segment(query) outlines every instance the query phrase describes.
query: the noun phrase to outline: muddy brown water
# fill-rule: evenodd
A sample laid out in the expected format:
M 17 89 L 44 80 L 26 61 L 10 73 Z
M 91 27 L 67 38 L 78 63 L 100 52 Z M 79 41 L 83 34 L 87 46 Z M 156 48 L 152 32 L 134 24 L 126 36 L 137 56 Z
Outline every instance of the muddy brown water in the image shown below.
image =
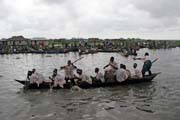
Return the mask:
M 14 79 L 24 79 L 28 70 L 35 68 L 47 78 L 51 74 L 53 69 L 65 64 L 68 59 L 74 60 L 79 58 L 78 53 L 58 54 L 47 55 L 33 54 L 0 55 L 0 119 L 3 120 L 96 120 L 153 120 L 176 120 L 180 119 L 180 52 L 180 48 L 175 48 L 173 49 L 167 49 L 153 50 L 143 49 L 137 52 L 139 56 L 143 56 L 144 52 L 149 52 L 152 58 L 160 58 L 157 62 L 153 64 L 152 71 L 155 72 L 163 72 L 155 78 L 152 82 L 133 85 L 121 86 L 110 88 L 100 88 L 76 91 L 70 90 L 23 90 L 21 84 L 15 82 Z M 84 55 L 83 59 L 75 64 L 78 67 L 83 69 L 88 75 L 92 75 L 95 67 L 102 69 L 104 65 L 108 62 L 110 56 L 114 56 L 117 62 L 126 64 L 129 69 L 132 70 L 132 66 L 134 62 L 137 62 L 140 68 L 142 65 L 142 61 L 134 61 L 132 57 L 124 58 L 118 53 L 99 53 L 91 55 Z

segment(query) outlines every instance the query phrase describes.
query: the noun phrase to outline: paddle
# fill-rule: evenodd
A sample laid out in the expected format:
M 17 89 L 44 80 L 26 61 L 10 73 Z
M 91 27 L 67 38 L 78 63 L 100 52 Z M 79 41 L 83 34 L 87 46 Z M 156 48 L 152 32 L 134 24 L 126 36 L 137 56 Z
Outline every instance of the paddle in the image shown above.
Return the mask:
M 152 64 L 156 62 L 159 58 L 154 59 L 151 63 L 152 63 Z M 142 60 L 142 58 L 133 58 L 133 60 Z
M 80 60 L 84 58 L 85 57 L 81 57 L 79 58 L 73 62 L 71 63 L 73 64 Z
M 73 62 L 70 64 L 73 64 L 84 58 L 85 57 L 81 57 L 77 59 Z M 61 69 L 59 70 L 63 70 L 61 68 L 65 67 L 63 66 L 59 68 Z
M 152 61 L 152 63 L 156 62 L 159 58 L 156 58 L 156 59 Z

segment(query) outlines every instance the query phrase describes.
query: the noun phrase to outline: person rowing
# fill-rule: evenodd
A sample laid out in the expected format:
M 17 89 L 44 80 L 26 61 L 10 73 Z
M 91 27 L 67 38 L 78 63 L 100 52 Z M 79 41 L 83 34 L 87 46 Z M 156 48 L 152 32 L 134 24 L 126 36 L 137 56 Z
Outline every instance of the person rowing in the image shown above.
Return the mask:
M 129 79 L 131 76 L 131 71 L 128 69 L 127 69 L 126 65 L 123 65 L 123 68 L 126 72 Z
M 128 77 L 128 72 L 126 70 L 126 66 L 124 64 L 120 64 L 120 69 L 117 70 L 117 73 L 116 78 L 117 82 L 122 82 L 128 79 L 129 75 Z
M 30 81 L 30 84 L 32 84 L 36 83 L 38 87 L 39 87 L 39 86 L 44 80 L 44 79 L 43 75 L 38 73 L 37 71 L 36 73 L 36 69 L 32 69 L 31 74 L 32 75 L 28 76 Z M 29 72 L 29 71 L 28 70 L 28 72 Z
M 142 78 L 142 73 L 137 67 L 137 63 L 134 63 L 133 65 L 134 71 L 134 75 L 132 77 Z
M 89 78 L 85 73 L 84 74 L 82 69 L 77 69 L 76 72 L 77 74 L 75 76 L 76 81 L 78 85 L 83 84 L 87 84 L 85 85 L 92 84 L 92 80 L 90 79 Z
M 95 73 L 96 73 L 95 77 L 92 77 L 91 75 L 92 82 L 95 83 L 104 83 L 105 79 L 104 81 L 104 77 L 102 73 L 103 72 L 100 72 L 99 68 L 95 68 Z
M 27 73 L 26 81 L 25 82 L 26 87 L 27 86 L 31 83 L 30 80 L 32 73 L 33 72 L 29 70 Z
M 32 71 L 29 70 L 27 73 L 27 75 L 26 80 L 29 81 L 30 79 L 31 74 L 32 76 Z
M 110 59 L 109 63 L 105 66 L 104 65 L 105 72 L 106 73 L 104 74 L 109 73 L 113 75 L 116 75 L 116 70 L 117 72 L 118 67 L 117 63 L 114 61 L 114 57 L 110 57 Z
M 151 69 L 152 63 L 153 63 L 159 59 L 157 58 L 153 61 L 152 62 L 148 52 L 147 52 L 145 53 L 143 58 L 134 58 L 134 60 L 143 60 L 144 62 L 142 70 L 142 75 L 145 76 L 145 73 L 148 72 L 150 76 L 151 75 L 152 75 Z
M 68 60 L 67 65 L 60 67 L 60 69 L 64 69 L 65 73 L 65 79 L 67 83 L 69 79 L 73 85 L 74 83 L 75 85 L 74 78 L 74 69 L 78 68 L 72 64 L 74 63 L 71 62 L 71 60 Z
M 116 71 L 118 70 L 118 66 L 116 62 L 114 61 L 114 57 L 110 57 L 110 59 L 109 63 L 105 66 L 104 67 L 105 71 L 104 76 L 105 82 L 112 83 L 110 82 L 115 82 Z
M 55 69 L 54 68 L 52 77 L 48 77 L 52 80 L 53 86 L 54 87 L 58 87 L 58 86 L 62 88 L 64 88 L 64 84 L 66 84 L 66 82 L 64 78 L 60 73 L 59 75 L 57 69 Z

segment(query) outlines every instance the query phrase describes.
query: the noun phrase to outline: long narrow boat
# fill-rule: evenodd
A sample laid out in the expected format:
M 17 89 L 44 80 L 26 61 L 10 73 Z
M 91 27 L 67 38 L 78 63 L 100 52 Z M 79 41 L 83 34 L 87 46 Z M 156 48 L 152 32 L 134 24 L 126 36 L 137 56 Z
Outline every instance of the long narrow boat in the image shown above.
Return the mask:
M 89 51 L 87 52 L 79 52 L 79 55 L 83 55 L 92 54 L 98 53 L 98 51 Z
M 91 88 L 106 87 L 118 86 L 122 85 L 135 84 L 140 83 L 153 81 L 152 80 L 159 74 L 161 73 L 154 73 L 150 76 L 145 76 L 142 78 L 130 78 L 122 82 L 109 82 L 101 83 L 85 84 L 80 84 L 79 87 L 85 89 Z M 48 89 L 50 88 L 50 84 L 52 83 L 49 82 L 43 82 L 38 88 L 37 84 L 30 84 L 30 82 L 25 80 L 18 80 L 16 79 L 14 80 L 24 85 L 25 88 L 32 89 Z M 68 85 L 64 85 L 65 90 L 66 89 L 70 89 L 71 87 Z M 56 87 L 58 88 L 54 88 L 57 89 L 61 89 L 60 87 Z

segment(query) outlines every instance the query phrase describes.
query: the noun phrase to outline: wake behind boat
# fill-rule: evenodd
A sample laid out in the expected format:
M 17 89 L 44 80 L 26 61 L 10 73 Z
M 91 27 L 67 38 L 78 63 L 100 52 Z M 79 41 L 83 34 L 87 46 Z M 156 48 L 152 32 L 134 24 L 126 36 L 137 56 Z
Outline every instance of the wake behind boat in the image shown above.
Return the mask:
M 147 82 L 151 82 L 158 74 L 160 74 L 160 72 L 158 73 L 153 73 L 153 74 L 149 76 L 149 75 L 144 76 L 143 78 L 139 78 L 135 77 L 129 78 L 126 80 L 122 82 L 113 82 L 97 83 L 92 83 L 91 85 L 89 84 L 79 84 L 78 86 L 83 89 L 95 88 L 104 87 L 110 87 L 124 85 L 135 84 Z M 51 85 L 51 82 L 44 82 L 39 85 L 39 86 L 38 88 L 37 84 L 33 83 L 35 84 L 30 84 L 30 81 L 22 80 L 18 80 L 16 79 L 14 80 L 24 85 L 25 88 L 32 89 L 50 89 Z M 73 86 L 66 85 L 65 83 L 64 88 L 65 89 L 69 89 Z M 63 89 L 60 87 L 54 87 L 54 89 Z

